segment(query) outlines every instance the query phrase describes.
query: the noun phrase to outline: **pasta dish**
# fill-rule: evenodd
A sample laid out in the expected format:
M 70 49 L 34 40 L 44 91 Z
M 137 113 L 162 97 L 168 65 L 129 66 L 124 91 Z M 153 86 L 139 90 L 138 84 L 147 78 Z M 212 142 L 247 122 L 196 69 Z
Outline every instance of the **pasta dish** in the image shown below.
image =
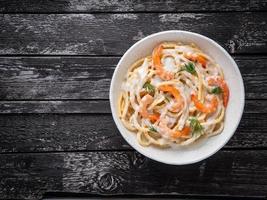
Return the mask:
M 224 127 L 224 118 L 229 96 L 229 90 L 224 78 L 223 72 L 219 65 L 210 57 L 204 53 L 194 44 L 184 44 L 176 42 L 164 42 L 155 47 L 151 55 L 136 61 L 129 69 L 127 73 L 121 89 L 121 93 L 118 104 L 119 115 L 122 122 L 127 129 L 137 134 L 137 139 L 140 144 L 144 146 L 155 145 L 161 147 L 167 147 L 184 146 L 193 143 L 201 137 L 209 137 L 221 133 Z

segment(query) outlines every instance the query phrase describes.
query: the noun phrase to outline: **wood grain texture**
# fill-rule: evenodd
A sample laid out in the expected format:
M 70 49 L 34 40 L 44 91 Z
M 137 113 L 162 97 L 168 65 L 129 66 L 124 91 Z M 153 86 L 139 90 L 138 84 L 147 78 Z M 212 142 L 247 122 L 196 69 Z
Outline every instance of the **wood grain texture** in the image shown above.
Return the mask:
M 59 12 L 167 12 L 204 11 L 267 11 L 267 4 L 266 0 L 244 0 L 226 1 L 223 3 L 219 0 L 198 1 L 194 0 L 171 0 L 167 1 L 163 0 L 156 1 L 156 0 L 151 1 L 145 0 L 146 1 L 136 0 L 128 0 L 124 1 L 120 0 L 89 1 L 85 0 L 58 0 L 54 1 L 48 0 L 39 1 L 31 0 L 18 1 L 14 0 L 2 0 L 0 3 L 0 12 L 18 12 L 23 13 L 32 12 L 36 13 Z
M 233 13 L 190 13 L 168 14 L 155 13 L 145 14 L 64 14 L 6 14 L 0 16 L 0 24 L 1 28 L 0 35 L 1 39 L 0 50 L 0 54 L 23 54 L 84 55 L 121 55 L 134 43 L 144 37 L 152 33 L 165 30 L 187 30 L 203 34 L 215 40 L 232 53 L 267 53 L 267 26 L 266 22 L 267 12 L 254 12 L 256 13 L 245 12 Z
M 118 58 L 102 57 L 91 58 L 83 57 L 62 57 L 22 57 L 18 58 L 0 58 L 0 97 L 3 99 L 95 99 L 108 98 L 108 93 L 111 77 L 115 67 L 115 65 L 118 61 Z
M 35 152 L 58 151 L 74 151 L 107 150 L 131 149 L 122 137 L 117 129 L 112 117 L 111 114 L 99 114 L 95 115 L 81 114 L 68 114 L 64 115 L 46 114 L 40 115 L 0 115 L 0 152 Z M 245 113 L 237 130 L 233 137 L 226 146 L 226 148 L 240 148 L 244 149 L 249 148 L 267 148 L 267 123 L 266 114 L 255 114 Z
M 20 115 L 0 116 L 0 152 L 21 152 L 56 151 L 96 150 L 99 149 L 129 149 L 129 147 L 119 133 L 113 120 L 111 115 L 69 115 L 71 114 L 63 115 L 51 115 Z
M 0 101 L 0 114 L 29 114 L 72 114 L 76 113 L 83 114 L 101 113 L 102 114 L 107 113 L 111 113 L 109 101 L 107 100 L 80 100 L 74 101 L 70 100 L 64 101 L 66 100 L 60 101 L 46 101 Z M 252 110 L 252 112 L 267 112 L 267 108 L 265 106 L 267 103 L 267 101 L 253 101 L 248 105 Z M 256 103 L 256 107 L 252 107 Z
M 174 200 L 172 199 L 181 200 L 189 200 L 187 199 L 194 200 L 212 200 L 216 199 L 218 200 L 222 199 L 227 200 L 265 200 L 265 198 L 263 197 L 252 197 L 246 196 L 248 197 L 242 196 L 212 196 L 193 196 L 195 197 L 186 196 L 184 197 L 180 195 L 168 195 L 170 196 L 164 195 L 97 195 L 93 195 L 86 193 L 80 193 L 60 192 L 50 192 L 45 194 L 44 198 L 41 199 L 44 200 L 112 200 L 146 200 L 150 199 L 163 200 Z
M 109 88 L 112 75 L 116 65 L 120 57 L 59 57 L 0 57 L 0 100 L 48 100 L 81 99 L 108 99 Z M 235 59 L 239 67 L 243 77 L 246 91 L 246 99 L 267 99 L 267 56 L 237 56 Z
M 98 152 L 78 153 L 34 154 L 0 155 L 0 176 L 1 180 L 0 185 L 0 199 L 12 198 L 31 199 L 40 199 L 45 192 L 54 191 L 83 192 L 93 194 L 141 194 L 198 195 L 220 195 L 245 196 L 266 197 L 267 193 L 267 174 L 266 161 L 267 151 L 221 151 L 210 158 L 195 164 L 183 166 L 177 166 L 165 165 L 146 158 L 135 152 Z
M 110 114 L 111 112 L 109 100 L 74 100 L 48 101 L 44 100 L 40 101 L 31 101 L 0 101 L 0 114 L 59 114 L 100 114 Z M 245 113 L 256 113 L 267 114 L 267 100 L 245 100 Z
M 180 197 L 185 199 L 195 197 L 211 199 L 219 198 L 248 197 L 267 198 L 267 118 L 267 44 L 267 0 L 239 0 L 223 2 L 219 0 L 198 1 L 194 0 L 161 0 L 157 1 L 139 0 L 54 0 L 25 0 L 21 1 L 9 0 L 0 0 L 0 7 L 0 94 L 0 199 L 39 199 L 47 192 L 58 192 L 83 193 L 93 195 L 101 195 L 120 194 L 124 197 L 134 197 L 130 194 L 146 196 L 164 195 L 168 197 Z M 134 151 L 121 136 L 115 125 L 110 112 L 108 93 L 112 74 L 121 55 L 135 42 L 152 33 L 172 29 L 188 30 L 206 35 L 221 44 L 228 52 L 239 56 L 235 57 L 243 76 L 246 90 L 246 101 L 245 112 L 235 134 L 225 147 L 209 159 L 192 165 L 182 166 L 165 165 L 151 160 Z

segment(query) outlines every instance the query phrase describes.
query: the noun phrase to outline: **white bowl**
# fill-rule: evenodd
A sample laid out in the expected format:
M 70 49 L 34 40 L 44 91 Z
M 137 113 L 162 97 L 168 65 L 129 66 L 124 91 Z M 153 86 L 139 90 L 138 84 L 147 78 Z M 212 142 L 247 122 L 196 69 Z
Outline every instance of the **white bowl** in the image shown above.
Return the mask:
M 126 141 L 136 150 L 142 154 L 152 159 L 163 163 L 177 165 L 191 164 L 202 160 L 214 154 L 226 144 L 234 133 L 241 119 L 244 107 L 244 87 L 242 77 L 237 65 L 230 55 L 218 44 L 214 41 L 202 35 L 190 32 L 173 30 L 161 32 L 148 36 L 134 44 L 121 58 L 114 72 L 111 83 L 109 96 L 111 109 L 113 118 L 120 132 Z M 161 149 L 153 146 L 145 147 L 141 146 L 137 141 L 136 134 L 126 129 L 123 125 L 118 116 L 118 98 L 121 91 L 121 86 L 129 67 L 137 60 L 151 54 L 154 47 L 163 41 L 178 41 L 186 43 L 195 43 L 206 53 L 212 57 L 222 68 L 224 72 L 226 81 L 228 84 L 230 91 L 230 96 L 228 105 L 226 111 L 224 132 L 216 136 L 202 139 L 193 145 L 186 147 L 175 149 L 171 148 L 165 149 Z

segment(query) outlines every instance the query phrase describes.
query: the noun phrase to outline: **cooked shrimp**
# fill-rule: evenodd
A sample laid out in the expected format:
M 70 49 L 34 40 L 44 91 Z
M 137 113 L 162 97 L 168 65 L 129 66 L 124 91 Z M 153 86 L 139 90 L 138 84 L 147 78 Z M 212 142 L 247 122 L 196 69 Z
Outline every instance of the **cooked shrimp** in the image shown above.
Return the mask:
M 182 109 L 183 104 L 183 100 L 180 94 L 179 90 L 177 90 L 174 86 L 168 85 L 163 85 L 158 88 L 158 89 L 164 92 L 168 92 L 174 97 L 176 101 L 175 103 L 170 110 L 173 112 L 177 112 Z
M 160 116 L 157 112 L 156 114 L 149 114 L 148 117 L 151 122 L 155 122 L 159 120 Z
M 164 136 L 169 138 L 169 137 L 172 133 L 172 131 L 167 125 L 166 119 L 162 119 L 159 123 L 159 125 L 158 125 L 160 133 Z
M 200 111 L 204 113 L 208 113 L 206 114 L 212 113 L 216 111 L 218 105 L 218 101 L 216 97 L 217 96 L 206 95 L 208 96 L 204 99 L 208 100 L 210 96 L 211 98 L 211 99 L 208 103 L 204 104 L 202 103 L 198 100 L 196 95 L 194 94 L 191 95 L 191 100 L 193 101 L 196 108 Z
M 141 99 L 140 105 L 139 112 L 142 117 L 147 118 L 148 118 L 150 121 L 155 122 L 159 119 L 160 115 L 156 113 L 157 114 L 149 114 L 147 110 L 148 105 L 152 103 L 153 101 L 153 97 L 151 95 L 147 94 Z
M 188 59 L 189 60 L 193 61 L 194 62 L 198 62 L 204 67 L 202 68 L 206 68 L 207 60 L 207 58 L 200 54 L 196 53 L 185 53 L 184 57 Z
M 176 139 L 179 138 L 190 138 L 190 135 L 189 134 L 191 131 L 190 127 L 186 126 L 180 131 L 174 131 L 172 135 L 172 138 Z
M 155 69 L 156 69 L 156 73 L 161 79 L 166 80 L 170 80 L 174 78 L 174 73 L 166 71 L 166 69 L 165 71 L 161 62 L 161 57 L 163 48 L 162 45 L 159 45 L 159 46 L 155 48 L 152 54 L 152 63 Z
M 161 133 L 166 137 L 174 139 L 183 138 L 188 138 L 190 137 L 189 134 L 191 130 L 190 128 L 186 126 L 180 131 L 175 131 L 171 129 L 167 126 L 168 122 L 167 123 L 166 119 L 164 119 L 160 121 L 159 126 Z
M 223 93 L 223 103 L 224 107 L 226 107 L 228 103 L 229 99 L 229 89 L 225 81 L 221 77 L 215 76 L 217 77 L 212 77 L 208 79 L 208 84 L 211 85 L 217 86 L 221 88 Z
M 173 147 L 189 145 L 202 136 L 210 136 L 222 132 L 224 125 L 225 111 L 229 96 L 229 90 L 225 82 L 223 72 L 220 66 L 216 63 L 214 59 L 206 54 L 194 44 L 185 44 L 178 42 L 164 42 L 157 45 L 150 54 L 143 58 L 138 59 L 129 69 L 125 76 L 125 79 L 121 87 L 121 96 L 118 103 L 120 118 L 126 128 L 133 132 L 137 133 L 137 140 L 142 146 L 154 145 L 162 147 Z
M 141 99 L 140 106 L 139 114 L 140 113 L 142 117 L 147 118 L 148 118 L 149 114 L 147 110 L 147 106 L 153 102 L 153 97 L 151 95 L 147 94 Z

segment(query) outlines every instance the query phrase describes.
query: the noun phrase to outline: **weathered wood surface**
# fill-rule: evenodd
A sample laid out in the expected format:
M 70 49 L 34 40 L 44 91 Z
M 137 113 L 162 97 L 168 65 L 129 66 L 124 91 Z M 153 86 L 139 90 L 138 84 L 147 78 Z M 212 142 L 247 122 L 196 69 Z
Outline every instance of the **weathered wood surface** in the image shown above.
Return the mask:
M 89 57 L 91 58 L 83 57 L 36 57 L 21 57 L 19 58 L 0 58 L 0 95 L 1 99 L 88 99 L 90 98 L 95 99 L 104 98 L 107 100 L 111 77 L 118 59 L 119 58 L 101 57 Z
M 119 57 L 0 57 L 0 100 L 32 100 L 36 99 L 49 100 L 76 99 L 108 99 L 109 88 L 112 75 L 116 65 L 118 63 Z M 235 58 L 243 76 L 246 92 L 246 99 L 267 99 L 267 56 L 237 56 Z
M 82 114 L 69 114 L 57 115 L 53 114 L 31 115 L 13 115 L 0 115 L 0 152 L 34 152 L 57 151 L 111 150 L 127 149 L 131 149 L 121 136 L 112 118 L 111 114 L 98 114 L 94 115 Z M 237 130 L 233 137 L 226 146 L 226 148 L 240 148 L 244 149 L 249 148 L 267 148 L 267 123 L 266 114 L 255 114 L 245 113 Z
M 87 193 L 110 194 L 146 194 L 201 195 L 251 196 L 266 197 L 267 193 L 267 172 L 266 163 L 267 151 L 254 151 L 220 151 L 212 157 L 204 161 L 192 165 L 180 166 L 165 165 L 146 158 L 135 152 L 99 152 L 77 153 L 56 153 L 14 154 L 0 155 L 0 181 L 0 199 L 14 198 L 33 199 L 40 198 L 45 192 L 54 191 L 83 192 Z
M 57 13 L 62 12 L 126 12 L 176 12 L 195 11 L 199 12 L 204 11 L 267 11 L 267 4 L 266 0 L 246 0 L 224 1 L 224 3 L 220 0 L 197 1 L 193 0 L 162 0 L 158 1 L 154 0 L 152 1 L 144 0 L 146 1 L 136 0 L 124 0 L 126 1 L 118 0 L 90 1 L 86 0 L 58 0 L 54 1 L 48 0 L 39 1 L 31 0 L 18 1 L 14 0 L 2 0 L 0 3 L 0 12 L 23 13 L 31 12 L 38 13 L 42 13 L 53 12 Z
M 51 151 L 85 150 L 108 149 L 112 149 L 129 148 L 129 147 L 117 130 L 111 115 L 71 115 L 31 115 L 27 116 L 19 115 L 6 116 L 0 117 L 0 152 L 22 152 Z
M 240 12 L 236 13 L 190 13 L 168 14 L 155 13 L 123 14 L 8 14 L 0 16 L 0 24 L 1 28 L 0 33 L 1 40 L 0 49 L 0 54 L 46 54 L 83 55 L 121 55 L 135 42 L 152 33 L 165 30 L 187 30 L 203 34 L 217 41 L 228 50 L 232 53 L 267 53 L 267 23 L 266 25 L 267 12 Z
M 222 195 L 216 196 L 204 196 L 206 197 L 201 196 L 201 197 L 197 196 L 187 197 L 183 197 L 183 195 L 174 195 L 170 196 L 170 195 L 166 197 L 166 195 L 128 195 L 131 197 L 128 197 L 124 195 L 93 195 L 86 193 L 80 193 L 58 192 L 50 192 L 45 194 L 44 198 L 41 199 L 44 200 L 94 200 L 111 200 L 109 199 L 116 200 L 146 200 L 150 199 L 163 200 L 174 200 L 172 199 L 181 200 L 189 200 L 187 199 L 194 200 L 212 200 L 216 199 L 221 200 L 219 199 L 230 200 L 265 200 L 265 198 L 263 197 L 254 197 L 234 196 L 236 197 L 230 196 Z
M 267 107 L 267 23 L 267 0 L 206 1 L 184 0 L 152 1 L 128 0 L 124 1 L 118 0 L 89 1 L 85 0 L 44 0 L 40 1 L 28 0 L 21 1 L 9 0 L 1 0 L 0 5 L 0 18 L 0 170 L 0 199 L 39 199 L 47 192 L 80 192 L 92 195 L 120 194 L 124 197 L 134 197 L 130 194 L 145 195 L 164 195 L 185 198 L 213 198 L 253 197 L 266 198 L 267 194 L 267 123 L 266 119 Z M 120 57 L 133 43 L 150 34 L 160 31 L 174 29 L 187 30 L 203 34 L 215 40 L 233 54 L 243 76 L 246 90 L 246 102 L 245 111 L 238 129 L 233 137 L 223 149 L 210 158 L 197 164 L 182 166 L 171 166 L 158 163 L 144 157 L 137 153 L 123 140 L 114 123 L 110 112 L 108 93 L 111 76 Z
M 107 114 L 111 113 L 109 100 L 59 100 L 55 101 L 51 100 L 49 101 L 45 100 L 37 101 L 28 100 L 26 101 L 0 101 L 0 114 L 50 114 L 80 114 Z M 245 113 L 256 113 L 267 114 L 267 100 L 245 100 Z
M 43 113 L 46 114 L 50 113 L 57 114 L 63 114 L 84 113 L 89 114 L 96 113 L 111 113 L 109 101 L 107 100 L 67 100 L 59 101 L 61 100 L 53 101 L 48 101 L 44 100 L 38 101 L 31 101 L 0 101 L 0 114 L 20 113 L 29 114 L 39 114 Z M 267 113 L 267 109 L 265 106 L 267 102 L 259 100 L 261 101 L 251 101 L 248 105 L 252 112 L 255 110 L 254 105 L 256 106 L 256 112 L 266 111 Z

